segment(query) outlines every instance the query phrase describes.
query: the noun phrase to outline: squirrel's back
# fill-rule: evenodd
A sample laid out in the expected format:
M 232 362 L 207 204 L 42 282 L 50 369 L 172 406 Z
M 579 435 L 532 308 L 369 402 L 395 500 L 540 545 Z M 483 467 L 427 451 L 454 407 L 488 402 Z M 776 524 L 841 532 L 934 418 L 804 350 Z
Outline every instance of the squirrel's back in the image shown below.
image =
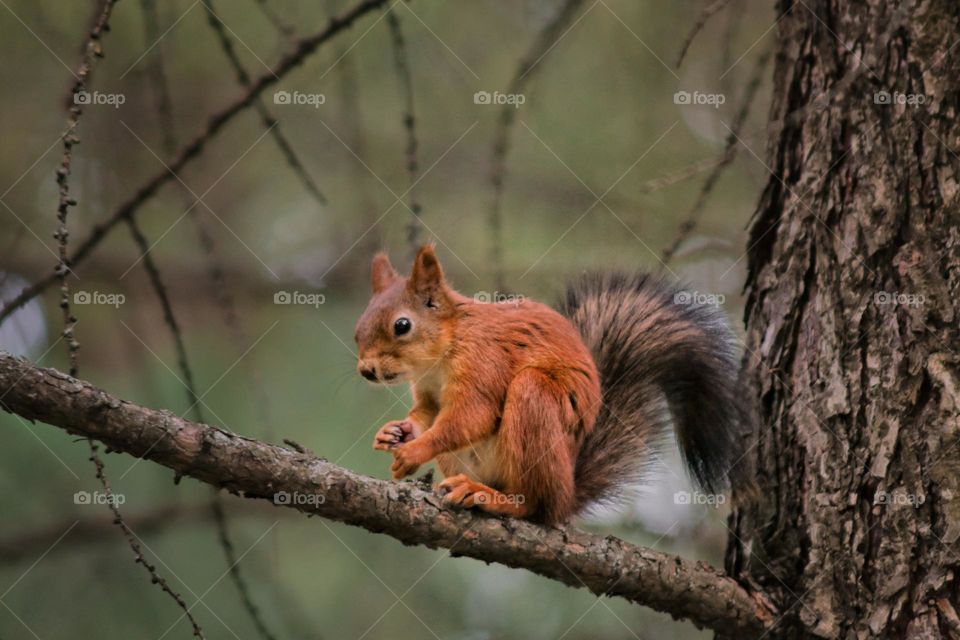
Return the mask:
M 529 299 L 518 297 L 501 302 L 475 302 L 463 297 L 458 304 L 452 351 L 457 364 L 453 368 L 469 369 L 472 376 L 484 384 L 484 392 L 501 404 L 505 401 L 508 388 L 513 378 L 525 369 L 536 369 L 544 372 L 564 390 L 576 419 L 572 425 L 573 434 L 592 429 L 601 404 L 599 376 L 592 353 L 568 318 L 549 306 Z
M 548 370 L 567 369 L 582 371 L 585 376 L 595 377 L 592 354 L 582 342 L 577 330 L 565 316 L 549 306 L 529 299 L 519 297 L 501 302 L 476 302 L 463 298 L 457 306 L 456 345 L 474 350 L 466 360 L 473 366 L 481 359 L 493 359 L 514 369 L 533 367 Z
M 572 321 L 594 358 L 600 377 L 603 403 L 595 426 L 582 443 L 574 468 L 578 510 L 616 496 L 620 490 L 639 480 L 672 424 L 686 464 L 701 487 L 715 493 L 725 486 L 742 448 L 741 432 L 749 418 L 737 387 L 738 358 L 733 335 L 720 308 L 650 274 L 599 273 L 587 275 L 570 285 L 558 310 Z

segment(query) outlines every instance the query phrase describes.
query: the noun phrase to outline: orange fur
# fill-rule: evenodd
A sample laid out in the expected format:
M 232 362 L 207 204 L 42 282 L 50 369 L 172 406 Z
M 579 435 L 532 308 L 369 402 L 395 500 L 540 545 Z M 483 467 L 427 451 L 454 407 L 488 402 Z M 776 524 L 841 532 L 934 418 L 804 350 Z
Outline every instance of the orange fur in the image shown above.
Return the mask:
M 575 508 L 574 470 L 580 443 L 596 422 L 601 396 L 597 367 L 580 336 L 569 320 L 545 305 L 533 301 L 479 302 L 456 293 L 446 282 L 432 245 L 421 248 L 409 279 L 398 276 L 383 253 L 373 259 L 373 297 L 357 325 L 358 369 L 369 379 L 382 383 L 409 381 L 416 402 L 405 420 L 388 422 L 378 433 L 373 447 L 394 452 L 393 477 L 398 480 L 415 472 L 420 466 L 435 458 L 446 480 L 440 487 L 450 490 L 445 499 L 452 504 L 554 523 L 569 519 Z M 395 326 L 404 319 L 410 322 L 410 330 L 399 336 Z

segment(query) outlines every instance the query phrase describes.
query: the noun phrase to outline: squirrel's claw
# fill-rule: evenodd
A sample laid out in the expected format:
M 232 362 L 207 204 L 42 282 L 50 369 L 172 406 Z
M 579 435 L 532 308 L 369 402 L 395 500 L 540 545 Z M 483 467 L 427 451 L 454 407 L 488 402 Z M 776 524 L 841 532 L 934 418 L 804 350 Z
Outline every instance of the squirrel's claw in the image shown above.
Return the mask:
M 464 473 L 446 479 L 435 487 L 443 496 L 443 502 L 449 506 L 465 508 L 472 506 L 471 498 L 475 489 L 475 483 L 471 482 Z
M 422 446 L 418 446 L 423 440 L 416 440 L 409 443 L 402 443 L 393 449 L 394 457 L 394 461 L 391 467 L 392 475 L 395 480 L 400 480 L 416 472 L 419 467 L 429 461 L 433 457 L 432 453 Z
M 400 459 L 395 459 L 395 460 L 391 467 L 393 480 L 401 480 L 410 475 L 416 472 L 420 465 L 416 464 Z M 396 455 L 399 451 L 399 449 L 394 449 Z
M 415 438 L 413 424 L 408 420 L 396 420 L 385 423 L 377 433 L 372 447 L 377 450 L 390 451 L 395 450 L 400 444 L 411 441 Z

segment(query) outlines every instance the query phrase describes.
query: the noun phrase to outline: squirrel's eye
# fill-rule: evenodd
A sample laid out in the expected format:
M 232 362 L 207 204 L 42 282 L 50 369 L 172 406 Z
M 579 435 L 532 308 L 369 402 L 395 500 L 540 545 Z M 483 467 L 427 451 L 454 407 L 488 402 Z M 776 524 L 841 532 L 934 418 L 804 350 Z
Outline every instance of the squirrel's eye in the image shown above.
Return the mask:
M 411 330 L 412 324 L 410 320 L 405 317 L 401 317 L 396 320 L 394 324 L 394 329 L 395 335 L 399 336 L 403 335 L 407 333 Z

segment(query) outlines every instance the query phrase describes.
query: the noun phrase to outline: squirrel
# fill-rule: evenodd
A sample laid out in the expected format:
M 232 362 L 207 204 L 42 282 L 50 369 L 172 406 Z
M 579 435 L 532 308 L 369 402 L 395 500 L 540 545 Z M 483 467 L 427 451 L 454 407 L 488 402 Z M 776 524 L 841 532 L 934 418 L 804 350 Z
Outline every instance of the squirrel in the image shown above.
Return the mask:
M 406 418 L 385 423 L 375 436 L 373 447 L 393 454 L 392 477 L 400 481 L 433 459 L 445 478 L 438 486 L 447 505 L 560 525 L 592 505 L 611 501 L 640 479 L 672 425 L 687 467 L 699 485 L 709 492 L 723 491 L 743 446 L 738 432 L 748 417 L 737 381 L 738 359 L 732 332 L 717 306 L 697 304 L 676 286 L 650 274 L 591 273 L 570 284 L 558 309 L 520 297 L 501 301 L 479 301 L 459 294 L 447 282 L 432 244 L 418 250 L 409 278 L 398 275 L 384 252 L 372 260 L 372 296 L 355 329 L 359 373 L 374 384 L 410 383 L 414 402 Z

